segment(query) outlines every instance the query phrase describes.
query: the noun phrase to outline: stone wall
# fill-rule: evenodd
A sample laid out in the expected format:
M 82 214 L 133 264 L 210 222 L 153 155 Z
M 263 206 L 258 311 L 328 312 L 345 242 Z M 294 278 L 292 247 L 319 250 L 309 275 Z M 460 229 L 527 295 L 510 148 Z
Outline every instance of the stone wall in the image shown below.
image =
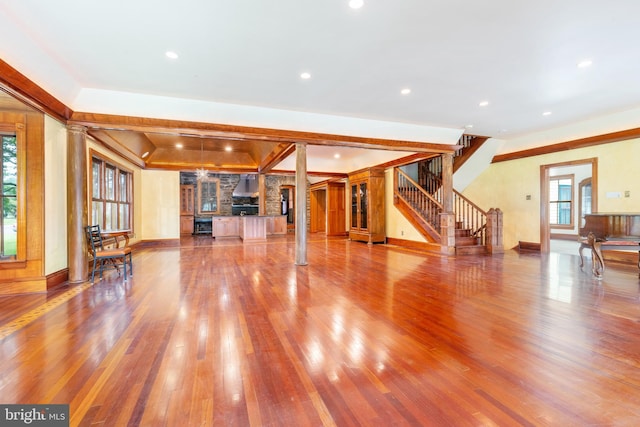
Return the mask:
M 291 185 L 295 186 L 295 175 L 267 175 L 265 179 L 266 193 L 266 215 L 281 215 L 280 188 L 284 185 Z M 232 215 L 232 205 L 233 201 L 232 194 L 234 189 L 240 180 L 240 174 L 221 174 L 209 173 L 207 177 L 220 179 L 220 195 L 219 199 L 220 207 L 220 211 L 219 215 Z M 180 185 L 194 185 L 196 196 L 198 193 L 198 181 L 195 172 L 180 172 Z M 310 199 L 309 184 L 307 181 L 307 230 L 310 225 Z

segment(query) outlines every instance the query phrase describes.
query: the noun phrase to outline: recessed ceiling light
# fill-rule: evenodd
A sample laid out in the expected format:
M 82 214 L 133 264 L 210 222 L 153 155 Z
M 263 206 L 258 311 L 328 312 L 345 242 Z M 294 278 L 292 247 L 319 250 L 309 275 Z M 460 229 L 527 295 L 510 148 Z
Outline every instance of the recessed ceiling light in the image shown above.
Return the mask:
M 307 80 L 305 79 L 309 79 L 311 78 L 311 74 L 307 72 L 304 72 L 300 74 L 300 78 L 304 79 Z
M 176 142 L 175 147 L 179 149 L 183 148 L 183 144 L 181 143 L 177 143 Z
M 334 154 L 334 158 L 339 159 L 341 157 L 339 153 L 335 153 L 337 154 Z
M 146 158 L 149 154 L 149 152 L 147 151 L 143 153 L 141 157 L 144 158 Z
M 402 96 L 403 95 L 407 95 L 411 93 L 411 89 L 407 88 L 403 88 L 401 91 Z
M 578 63 L 577 66 L 579 68 L 585 68 L 591 66 L 593 62 L 592 61 L 587 59 L 588 60 L 583 60 Z
M 231 146 L 226 146 L 225 149 L 226 152 L 230 152 L 234 150 L 233 149 Z
M 473 128 L 473 125 L 472 124 L 470 124 L 463 126 L 467 129 L 469 129 Z
M 541 114 L 544 116 L 548 116 L 552 114 L 552 112 L 550 111 L 546 111 Z
M 178 54 L 176 52 L 172 51 L 168 51 L 164 54 L 169 58 L 172 59 L 176 59 L 178 58 Z
M 350 0 L 349 2 L 349 6 L 353 9 L 358 9 L 362 7 L 364 3 L 364 1 L 362 0 Z
M 480 108 L 481 107 L 485 107 L 489 105 L 489 101 L 483 101 L 479 103 Z

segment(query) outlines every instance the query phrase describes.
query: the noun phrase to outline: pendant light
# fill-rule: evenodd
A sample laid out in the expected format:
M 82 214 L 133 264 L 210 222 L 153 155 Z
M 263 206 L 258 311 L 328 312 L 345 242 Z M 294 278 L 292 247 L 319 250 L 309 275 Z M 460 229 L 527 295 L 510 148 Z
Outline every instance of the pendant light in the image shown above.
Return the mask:
M 196 174 L 197 180 L 201 180 L 207 177 L 208 175 L 208 171 L 204 168 L 203 153 L 203 141 L 201 141 L 201 168 L 196 169 Z

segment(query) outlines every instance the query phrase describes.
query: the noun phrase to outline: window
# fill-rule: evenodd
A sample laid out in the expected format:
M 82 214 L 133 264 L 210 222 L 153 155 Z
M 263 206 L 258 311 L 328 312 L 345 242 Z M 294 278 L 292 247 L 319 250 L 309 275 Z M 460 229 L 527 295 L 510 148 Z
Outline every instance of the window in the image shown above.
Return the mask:
M 99 224 L 102 230 L 131 230 L 132 194 L 132 173 L 113 163 L 94 155 L 91 164 L 92 176 L 92 192 L 91 225 Z
M 2 156 L 0 160 L 2 168 L 2 173 L 0 177 L 0 184 L 2 195 L 0 199 L 0 203 L 2 210 L 2 214 L 0 218 L 0 260 L 15 259 L 17 254 L 17 213 L 18 197 L 17 188 L 18 182 L 17 143 L 16 134 L 0 134 L 2 141 Z
M 550 177 L 550 187 L 549 191 L 550 201 L 550 225 L 560 228 L 573 228 L 573 175 Z

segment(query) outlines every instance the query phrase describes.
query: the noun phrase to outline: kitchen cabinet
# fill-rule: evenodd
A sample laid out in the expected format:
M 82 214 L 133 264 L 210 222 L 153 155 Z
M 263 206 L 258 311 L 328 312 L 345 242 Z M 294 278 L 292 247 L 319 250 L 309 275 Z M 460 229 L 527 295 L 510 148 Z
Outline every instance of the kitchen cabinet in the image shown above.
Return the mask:
M 273 216 L 267 217 L 267 235 L 283 235 L 287 233 L 287 215 L 281 215 L 279 216 Z
M 195 209 L 194 205 L 195 197 L 194 198 L 195 190 L 193 185 L 180 185 L 180 234 L 192 234 L 194 231 L 194 219 Z
M 240 223 L 241 217 L 212 217 L 212 237 L 216 238 L 225 237 L 236 237 L 240 236 Z
M 369 244 L 386 241 L 385 224 L 384 187 L 385 181 L 384 168 L 371 168 L 355 172 L 349 175 L 349 179 L 351 210 L 349 240 L 365 241 Z

